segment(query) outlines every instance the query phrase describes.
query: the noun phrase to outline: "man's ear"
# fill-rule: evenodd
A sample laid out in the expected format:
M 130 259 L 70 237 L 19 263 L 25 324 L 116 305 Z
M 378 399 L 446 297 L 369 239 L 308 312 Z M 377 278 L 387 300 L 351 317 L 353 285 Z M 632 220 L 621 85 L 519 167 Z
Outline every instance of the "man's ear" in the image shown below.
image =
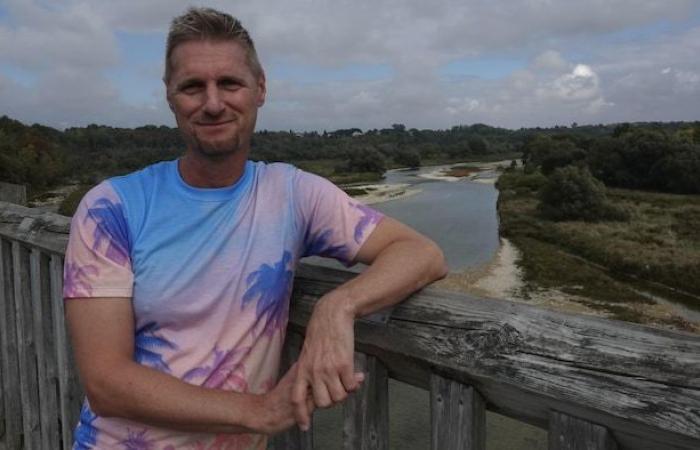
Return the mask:
M 257 106 L 260 107 L 264 106 L 266 95 L 266 80 L 264 71 L 262 71 L 257 80 L 258 88 L 259 92 L 258 93 Z

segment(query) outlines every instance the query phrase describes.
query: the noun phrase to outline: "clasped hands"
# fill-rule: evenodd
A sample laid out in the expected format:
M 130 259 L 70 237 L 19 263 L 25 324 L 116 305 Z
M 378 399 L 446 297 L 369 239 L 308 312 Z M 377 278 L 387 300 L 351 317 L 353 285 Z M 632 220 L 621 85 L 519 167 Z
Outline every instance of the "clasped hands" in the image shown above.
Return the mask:
M 338 303 L 331 300 L 322 298 L 317 304 L 307 326 L 305 340 L 298 360 L 282 378 L 274 389 L 268 393 L 268 402 L 277 412 L 278 421 L 271 432 L 281 431 L 296 423 L 302 431 L 307 431 L 310 427 L 312 411 L 316 408 L 328 408 L 345 400 L 349 393 L 356 391 L 364 380 L 364 373 L 355 371 L 353 362 L 354 350 L 354 314 L 346 308 L 340 307 Z

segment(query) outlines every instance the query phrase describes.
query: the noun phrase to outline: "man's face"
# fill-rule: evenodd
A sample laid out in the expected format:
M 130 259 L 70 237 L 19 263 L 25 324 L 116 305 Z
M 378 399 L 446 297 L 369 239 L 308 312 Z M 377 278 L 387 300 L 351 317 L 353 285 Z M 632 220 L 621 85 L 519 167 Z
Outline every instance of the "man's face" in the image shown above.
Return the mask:
M 223 156 L 240 151 L 248 151 L 257 116 L 257 110 L 264 102 L 266 89 L 264 75 L 256 76 L 249 66 L 245 49 L 235 41 L 189 41 L 176 46 L 171 55 L 171 77 L 166 87 L 168 94 L 168 101 L 190 152 L 196 152 L 209 157 Z

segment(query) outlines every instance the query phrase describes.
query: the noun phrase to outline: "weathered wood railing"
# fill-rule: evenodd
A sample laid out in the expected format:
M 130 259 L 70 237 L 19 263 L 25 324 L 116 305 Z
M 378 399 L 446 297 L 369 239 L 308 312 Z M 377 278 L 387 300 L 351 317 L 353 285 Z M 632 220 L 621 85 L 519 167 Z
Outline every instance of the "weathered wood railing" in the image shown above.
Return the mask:
M 484 300 L 428 288 L 392 310 L 386 320 L 360 320 L 356 326 L 356 364 L 369 374 L 361 389 L 344 406 L 344 449 L 388 449 L 389 409 L 387 387 L 389 377 L 430 391 L 432 449 L 485 449 L 485 409 L 491 410 L 549 430 L 549 449 L 700 449 L 700 336 L 662 330 L 626 323 L 555 312 L 504 301 Z M 77 420 L 82 395 L 66 337 L 61 298 L 62 257 L 67 238 L 68 219 L 0 202 L 0 386 L 0 450 L 70 448 L 72 430 Z M 326 268 L 302 266 L 296 277 L 285 360 L 292 361 L 298 352 L 306 322 L 318 297 L 353 275 Z M 273 439 L 275 449 L 313 449 L 312 434 L 292 431 Z

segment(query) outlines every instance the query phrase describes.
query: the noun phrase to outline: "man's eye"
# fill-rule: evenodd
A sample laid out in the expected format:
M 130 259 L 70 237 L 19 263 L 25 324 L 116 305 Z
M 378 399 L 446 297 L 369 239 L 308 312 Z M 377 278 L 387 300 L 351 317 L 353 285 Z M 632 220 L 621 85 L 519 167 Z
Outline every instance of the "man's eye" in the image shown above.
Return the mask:
M 233 90 L 237 89 L 241 87 L 241 83 L 236 80 L 229 79 L 225 79 L 220 82 L 220 86 L 226 89 Z
M 181 92 L 182 92 L 189 95 L 198 93 L 202 89 L 201 85 L 194 83 L 192 84 L 187 84 L 181 87 Z

